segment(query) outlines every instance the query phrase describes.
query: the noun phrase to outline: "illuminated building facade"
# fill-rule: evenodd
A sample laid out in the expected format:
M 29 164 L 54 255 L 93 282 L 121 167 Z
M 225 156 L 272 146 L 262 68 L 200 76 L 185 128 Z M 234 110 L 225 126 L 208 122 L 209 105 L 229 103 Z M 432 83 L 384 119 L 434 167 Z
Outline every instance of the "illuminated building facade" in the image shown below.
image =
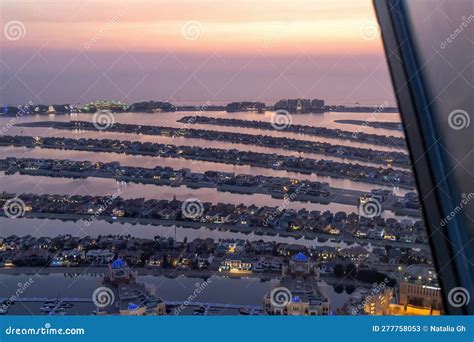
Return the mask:
M 251 260 L 243 258 L 230 258 L 223 260 L 220 266 L 219 267 L 219 271 L 222 272 L 251 272 L 253 264 Z
M 130 270 L 126 262 L 121 259 L 115 259 L 109 266 L 107 274 L 104 277 L 103 286 L 109 289 L 113 294 L 110 303 L 105 307 L 97 307 L 97 315 L 166 315 L 166 305 L 162 299 L 155 296 L 152 290 L 148 288 L 143 284 L 136 282 L 137 273 Z
M 320 274 L 318 265 L 314 262 L 307 256 L 301 252 L 294 255 L 289 261 L 288 265 L 284 265 L 282 269 L 282 273 L 284 276 L 287 275 L 298 277 L 299 276 L 308 276 L 310 275 L 315 276 L 316 279 L 319 279 Z
M 285 302 L 280 302 L 274 298 L 272 298 L 274 292 L 270 292 L 265 295 L 263 304 L 265 312 L 270 315 L 290 315 L 299 316 L 330 315 L 330 302 L 328 298 L 321 293 L 317 284 L 310 282 L 306 282 L 303 280 L 286 277 L 281 280 L 279 287 L 285 288 L 287 295 Z

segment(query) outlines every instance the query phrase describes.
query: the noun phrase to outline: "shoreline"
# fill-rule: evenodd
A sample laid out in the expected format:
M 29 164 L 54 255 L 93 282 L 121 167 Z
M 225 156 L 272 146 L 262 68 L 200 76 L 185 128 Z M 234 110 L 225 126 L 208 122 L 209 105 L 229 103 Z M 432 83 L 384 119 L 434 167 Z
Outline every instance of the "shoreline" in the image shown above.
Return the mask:
M 155 115 L 188 112 L 222 112 L 234 114 L 237 113 L 255 113 L 262 114 L 252 110 L 246 110 L 239 111 L 227 110 L 227 105 L 209 105 L 206 103 L 203 104 L 195 105 L 175 105 L 176 110 L 170 111 L 152 112 L 154 111 L 117 111 L 111 110 L 111 113 L 116 114 L 151 114 Z M 293 115 L 319 115 L 327 113 L 339 113 L 370 114 L 374 112 L 374 107 L 368 106 L 348 107 L 344 105 L 325 105 L 323 112 L 300 112 L 290 113 Z M 82 111 L 78 111 L 57 111 L 35 112 L 27 112 L 22 115 L 31 116 L 63 115 L 80 114 L 85 114 L 94 115 L 96 112 Z M 398 107 L 386 107 L 382 108 L 378 108 L 378 114 L 398 114 L 399 110 Z M 4 113 L 3 117 L 14 117 L 18 115 L 18 113 Z M 270 106 L 265 108 L 265 111 L 272 112 L 276 111 Z M 24 106 L 29 106 L 28 104 Z
M 294 124 L 284 128 L 283 131 L 301 134 L 331 138 L 337 138 L 352 141 L 357 141 L 372 144 L 390 146 L 405 149 L 406 147 L 405 139 L 402 137 L 389 136 L 365 133 L 361 132 L 356 133 L 348 131 L 333 129 L 304 125 L 298 125 Z M 184 116 L 176 122 L 191 124 L 202 124 L 220 126 L 239 128 L 253 128 L 263 130 L 274 130 L 273 126 L 268 122 L 255 120 L 233 119 L 200 116 Z M 373 140 L 378 138 L 378 141 Z
M 283 168 L 279 165 L 270 165 L 256 161 L 245 161 L 233 159 L 225 159 L 201 155 L 197 156 L 189 155 L 184 157 L 180 155 L 174 155 L 168 152 L 166 153 L 152 152 L 148 150 L 134 150 L 131 148 L 124 148 L 118 149 L 114 148 L 85 146 L 49 145 L 42 144 L 40 145 L 12 142 L 0 142 L 0 146 L 8 146 L 34 148 L 40 148 L 58 150 L 64 150 L 112 153 L 116 153 L 128 155 L 132 155 L 180 159 L 204 161 L 224 164 L 239 165 L 246 165 L 290 172 L 294 172 L 306 175 L 311 174 L 339 179 L 345 179 L 350 181 L 359 182 L 367 184 L 391 187 L 396 186 L 408 190 L 414 190 L 416 185 L 400 184 L 396 184 L 386 181 L 381 181 L 373 179 L 351 178 L 351 177 L 332 172 L 320 170 L 316 171 L 288 166 Z M 53 138 L 57 140 L 67 140 L 62 138 Z M 358 164 L 346 164 L 349 165 L 360 165 Z M 80 142 L 76 139 L 71 139 L 75 141 Z
M 116 222 L 123 223 L 157 226 L 162 226 L 167 227 L 174 226 L 182 228 L 198 229 L 203 228 L 225 232 L 249 234 L 272 236 L 287 237 L 291 237 L 296 239 L 315 240 L 324 239 L 327 241 L 331 239 L 336 239 L 347 244 L 353 244 L 370 243 L 373 247 L 390 245 L 394 247 L 409 248 L 416 248 L 429 250 L 429 246 L 424 244 L 414 243 L 408 243 L 396 241 L 368 239 L 362 239 L 351 236 L 332 235 L 324 233 L 315 233 L 313 232 L 309 235 L 302 232 L 280 232 L 273 229 L 263 228 L 246 227 L 233 225 L 225 225 L 214 223 L 206 223 L 190 221 L 162 220 L 158 219 L 138 218 L 130 218 L 118 217 L 114 220 L 109 217 L 96 216 L 94 220 L 106 221 L 112 224 Z M 93 216 L 79 215 L 78 214 L 38 213 L 27 212 L 20 218 L 28 218 L 45 219 L 67 221 L 87 221 Z M 6 217 L 4 212 L 0 210 L 0 217 Z
M 200 278 L 205 280 L 213 276 L 217 277 L 237 279 L 246 278 L 257 278 L 265 282 L 282 277 L 281 272 L 247 272 L 243 273 L 223 272 L 208 270 L 198 271 L 200 270 L 186 270 L 168 269 L 145 267 L 132 267 L 133 271 L 137 271 L 139 276 L 161 276 L 172 279 L 182 276 L 189 278 Z M 66 276 L 79 277 L 86 275 L 104 275 L 107 271 L 107 266 L 100 266 L 48 267 L 33 267 L 21 266 L 19 267 L 9 267 L 11 268 L 0 267 L 0 275 L 10 275 L 14 276 L 23 275 L 38 275 L 63 274 Z M 321 274 L 320 281 L 325 281 L 329 286 L 338 285 L 364 287 L 369 288 L 374 284 L 370 282 L 365 283 L 359 280 L 344 278 L 339 278 L 332 276 Z M 309 281 L 317 279 L 309 279 Z
M 110 179 L 144 185 L 151 184 L 157 186 L 167 186 L 176 187 L 185 186 L 190 189 L 201 189 L 206 188 L 211 189 L 215 189 L 219 192 L 225 192 L 237 194 L 252 195 L 254 194 L 267 195 L 275 199 L 284 199 L 284 194 L 281 192 L 266 190 L 259 187 L 250 187 L 239 185 L 217 184 L 212 182 L 198 181 L 194 182 L 190 181 L 173 181 L 165 179 L 141 178 L 136 178 L 125 176 L 114 176 L 104 172 L 99 172 L 98 170 L 77 172 L 71 171 L 62 171 L 43 170 L 27 171 L 23 169 L 8 169 L 9 173 L 5 173 L 6 175 L 15 174 L 34 176 L 41 176 L 54 178 L 83 179 L 93 178 Z M 369 192 L 329 187 L 330 194 L 327 196 L 314 196 L 303 194 L 298 194 L 292 198 L 291 202 L 306 202 L 327 205 L 333 203 L 353 206 L 358 207 L 360 196 L 368 196 L 373 195 Z M 393 203 L 382 202 L 381 206 L 383 210 L 391 211 L 396 215 L 403 216 L 407 216 L 418 219 L 422 217 L 417 209 L 403 208 L 397 208 L 393 207 Z M 397 195 L 397 200 L 404 199 Z M 7 171 L 0 168 L 0 171 Z
M 360 126 L 364 127 L 365 126 L 369 127 L 395 131 L 404 131 L 402 124 L 399 122 L 394 122 L 372 121 L 368 121 L 349 119 L 339 119 L 333 121 L 336 123 L 351 125 Z
M 376 165 L 385 166 L 387 161 L 379 156 L 384 154 L 385 158 L 394 158 L 393 166 L 408 170 L 411 167 L 409 159 L 409 155 L 404 152 L 386 151 L 380 151 L 370 148 L 350 147 L 319 142 L 271 136 L 262 136 L 257 139 L 255 135 L 242 133 L 214 131 L 197 128 L 182 128 L 158 126 L 149 126 L 129 124 L 121 124 L 117 123 L 107 128 L 107 131 L 115 133 L 136 134 L 136 135 L 174 137 L 174 136 L 211 141 L 223 141 L 235 144 L 258 146 L 266 148 L 276 148 L 303 153 L 319 153 L 331 157 L 337 157 L 356 161 L 372 163 Z M 26 123 L 16 124 L 17 127 L 50 128 L 58 130 L 72 131 L 78 129 L 93 132 L 100 132 L 93 124 L 88 122 L 76 121 L 63 122 L 59 121 L 36 121 Z M 350 150 L 353 154 L 340 154 L 336 149 Z M 401 161 L 396 159 L 401 157 Z

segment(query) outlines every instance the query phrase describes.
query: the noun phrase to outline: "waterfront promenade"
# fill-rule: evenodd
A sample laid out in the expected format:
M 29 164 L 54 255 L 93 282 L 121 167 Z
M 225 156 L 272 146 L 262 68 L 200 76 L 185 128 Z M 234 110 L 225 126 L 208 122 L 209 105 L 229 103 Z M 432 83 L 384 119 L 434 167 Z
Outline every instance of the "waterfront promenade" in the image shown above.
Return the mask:
M 138 273 L 138 276 L 163 276 L 167 278 L 175 278 L 181 276 L 194 279 L 196 278 L 206 280 L 213 276 L 239 279 L 242 278 L 258 278 L 264 281 L 269 281 L 281 277 L 281 271 L 269 272 L 270 271 L 260 272 L 247 272 L 243 273 L 235 272 L 225 272 L 214 270 L 205 269 L 199 270 L 165 269 L 158 267 L 142 267 L 134 266 L 133 271 Z M 64 274 L 65 276 L 78 277 L 85 275 L 103 276 L 108 270 L 107 266 L 59 267 L 23 267 L 0 267 L 0 274 L 15 275 L 19 274 L 37 276 L 43 276 L 53 274 Z M 369 288 L 373 286 L 373 282 L 366 282 L 359 280 L 352 279 L 347 277 L 341 278 L 326 274 L 322 274 L 320 279 L 327 284 L 333 286 L 348 286 Z M 0 303 L 2 302 L 2 298 L 0 298 Z
M 211 310 L 233 309 L 236 310 L 248 310 L 250 315 L 257 314 L 261 314 L 263 310 L 262 306 L 256 305 L 237 304 L 227 303 L 219 303 L 196 301 L 189 301 L 165 300 L 164 302 L 167 306 L 172 308 L 177 307 L 202 308 L 202 315 L 207 316 Z M 62 303 L 83 303 L 94 304 L 92 298 L 84 297 L 86 298 L 74 297 L 57 298 L 41 297 L 20 297 L 14 300 L 15 302 L 28 304 L 29 303 L 44 303 L 54 301 L 56 302 L 56 306 L 51 308 L 48 315 L 52 316 L 57 314 L 56 310 L 59 308 Z M 0 302 L 7 301 L 9 298 L 0 298 Z

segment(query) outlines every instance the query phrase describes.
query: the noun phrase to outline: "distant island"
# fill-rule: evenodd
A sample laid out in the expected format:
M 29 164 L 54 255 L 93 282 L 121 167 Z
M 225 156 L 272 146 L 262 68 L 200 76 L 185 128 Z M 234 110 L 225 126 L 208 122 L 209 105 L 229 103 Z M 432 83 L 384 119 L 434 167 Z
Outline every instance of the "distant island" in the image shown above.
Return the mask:
M 91 102 L 82 106 L 77 106 L 69 104 L 31 104 L 16 106 L 3 105 L 0 113 L 0 117 L 5 116 L 12 116 L 56 114 L 96 113 L 101 110 L 106 110 L 116 113 L 128 112 L 145 113 L 162 113 L 192 111 L 200 111 L 204 112 L 217 111 L 225 111 L 230 113 L 243 112 L 252 112 L 263 113 L 266 111 L 283 111 L 292 114 L 302 114 L 332 112 L 366 112 L 389 113 L 398 113 L 398 107 L 376 106 L 356 106 L 334 105 L 325 105 L 325 101 L 320 99 L 308 99 L 298 98 L 296 99 L 282 99 L 278 101 L 273 105 L 267 105 L 263 102 L 243 101 L 229 103 L 226 105 L 211 105 L 209 102 L 202 105 L 182 105 L 178 106 L 166 101 L 143 101 L 130 104 L 126 104 L 118 101 L 110 101 L 106 100 Z

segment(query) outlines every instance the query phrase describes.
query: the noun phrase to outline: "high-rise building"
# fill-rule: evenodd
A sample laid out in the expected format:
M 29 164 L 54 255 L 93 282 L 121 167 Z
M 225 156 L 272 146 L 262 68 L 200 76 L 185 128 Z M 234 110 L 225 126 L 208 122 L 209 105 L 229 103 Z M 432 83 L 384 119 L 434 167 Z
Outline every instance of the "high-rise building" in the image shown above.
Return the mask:
M 431 268 L 425 265 L 411 265 L 407 267 L 403 276 L 399 283 L 399 297 L 398 304 L 390 306 L 390 314 L 403 315 L 437 315 L 441 314 L 442 306 L 441 292 L 435 271 Z
M 380 291 L 376 293 L 372 293 L 366 297 L 366 301 L 364 303 L 364 312 L 370 315 L 387 315 L 389 312 L 392 299 L 393 295 L 393 289 L 389 287 L 385 287 Z

